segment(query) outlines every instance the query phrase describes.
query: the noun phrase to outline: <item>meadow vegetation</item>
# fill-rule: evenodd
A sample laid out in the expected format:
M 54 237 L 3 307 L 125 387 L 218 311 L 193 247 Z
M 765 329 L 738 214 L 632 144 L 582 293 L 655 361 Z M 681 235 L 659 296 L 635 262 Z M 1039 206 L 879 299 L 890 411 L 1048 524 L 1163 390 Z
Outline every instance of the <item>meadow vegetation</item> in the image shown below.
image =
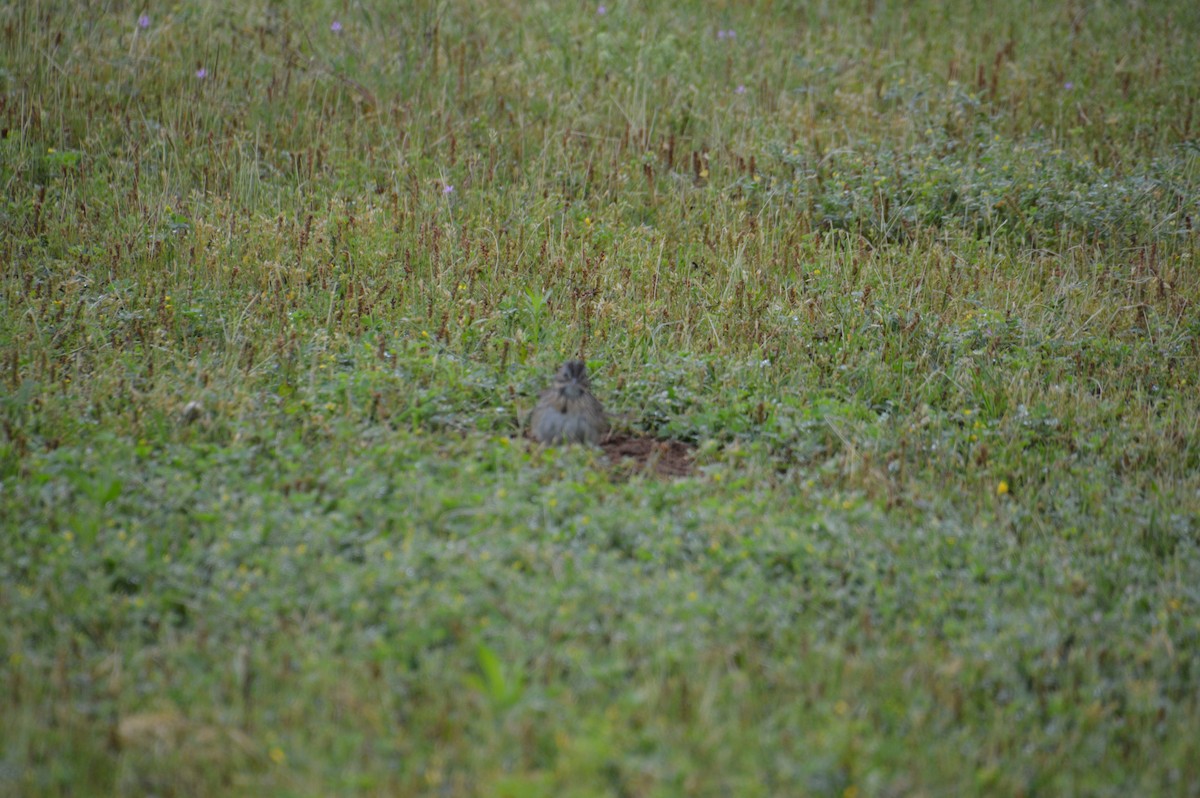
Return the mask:
M 631 2 L 175 2 L 26 0 L 0 11 L 0 795 L 877 796 L 881 795 L 1200 795 L 1200 111 L 1200 6 L 1191 0 Z M 557 364 L 582 354 L 620 432 L 691 446 L 690 474 L 665 479 L 583 447 L 537 448 L 522 436 L 527 415 Z

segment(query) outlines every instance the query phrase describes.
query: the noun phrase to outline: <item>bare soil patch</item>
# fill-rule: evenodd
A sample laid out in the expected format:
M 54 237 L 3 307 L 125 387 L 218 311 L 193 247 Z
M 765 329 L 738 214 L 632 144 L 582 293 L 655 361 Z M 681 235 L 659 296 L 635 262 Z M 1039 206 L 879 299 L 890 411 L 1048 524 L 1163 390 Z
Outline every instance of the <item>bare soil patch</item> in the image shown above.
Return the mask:
M 601 446 L 616 469 L 632 474 L 649 472 L 666 477 L 680 477 L 690 475 L 694 462 L 694 447 L 680 441 L 616 434 L 602 442 Z

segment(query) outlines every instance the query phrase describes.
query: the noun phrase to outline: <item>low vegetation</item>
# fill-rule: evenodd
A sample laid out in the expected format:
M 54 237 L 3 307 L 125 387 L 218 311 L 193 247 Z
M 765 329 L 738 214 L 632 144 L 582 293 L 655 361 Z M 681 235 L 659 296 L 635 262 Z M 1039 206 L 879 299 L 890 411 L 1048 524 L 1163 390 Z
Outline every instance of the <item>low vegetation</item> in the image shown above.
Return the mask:
M 1195 795 L 1200 779 L 1200 118 L 1200 7 L 1192 2 L 966 2 L 542 3 L 494 2 L 77 4 L 42 0 L 0 6 L 0 712 L 0 795 L 879 796 L 897 795 Z M 537 447 L 524 436 L 529 411 L 560 362 L 583 355 L 619 438 L 607 449 Z

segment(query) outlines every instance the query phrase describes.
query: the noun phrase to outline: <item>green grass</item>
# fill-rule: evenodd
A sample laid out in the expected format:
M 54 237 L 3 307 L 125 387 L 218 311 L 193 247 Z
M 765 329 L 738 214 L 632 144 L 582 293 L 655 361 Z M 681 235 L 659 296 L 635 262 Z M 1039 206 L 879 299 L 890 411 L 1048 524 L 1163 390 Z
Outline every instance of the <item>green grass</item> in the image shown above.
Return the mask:
M 37 0 L 0 6 L 0 184 L 0 795 L 286 795 L 593 796 L 1196 795 L 1200 781 L 1200 116 L 1200 8 L 1191 2 L 643 3 L 556 3 L 180 4 L 143 8 Z M 695 445 L 693 474 L 673 480 L 628 474 L 590 449 L 538 449 L 521 437 L 523 421 L 558 362 L 582 353 L 620 430 Z

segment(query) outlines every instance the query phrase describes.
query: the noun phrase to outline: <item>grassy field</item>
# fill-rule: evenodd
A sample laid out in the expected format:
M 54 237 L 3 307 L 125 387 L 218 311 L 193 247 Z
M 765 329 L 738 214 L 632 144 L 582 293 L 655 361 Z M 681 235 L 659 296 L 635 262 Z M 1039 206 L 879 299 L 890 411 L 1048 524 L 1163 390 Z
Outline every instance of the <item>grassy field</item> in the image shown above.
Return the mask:
M 1193 0 L 613 2 L 126 3 L 29 0 L 0 6 L 0 796 L 725 796 L 1200 795 L 1200 7 Z M 538 448 L 523 437 L 527 415 L 557 364 L 582 354 L 621 434 L 690 447 L 689 474 L 671 479 L 593 448 Z

